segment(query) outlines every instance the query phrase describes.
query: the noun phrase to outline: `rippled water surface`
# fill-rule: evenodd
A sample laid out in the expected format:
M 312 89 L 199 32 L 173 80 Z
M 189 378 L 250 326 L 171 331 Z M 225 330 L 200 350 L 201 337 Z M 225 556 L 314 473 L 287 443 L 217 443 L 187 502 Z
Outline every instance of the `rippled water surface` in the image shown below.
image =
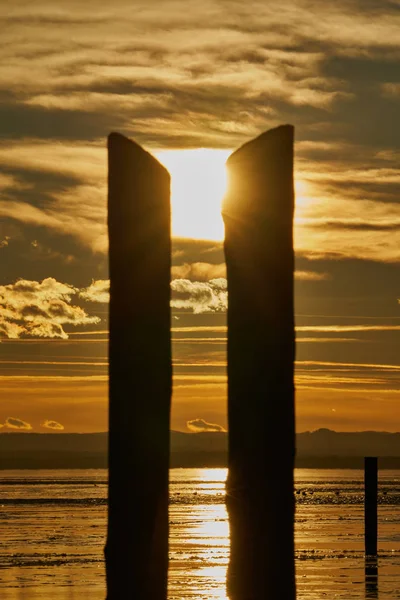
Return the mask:
M 107 474 L 105 470 L 67 471 L 0 471 L 0 599 L 5 600 L 68 600 L 105 598 L 103 550 L 106 526 L 106 492 Z M 298 469 L 296 473 L 296 564 L 299 599 L 400 598 L 400 471 L 381 471 L 379 481 L 379 583 L 373 579 L 365 584 L 363 545 L 363 472 L 355 470 L 314 470 Z M 171 471 L 169 600 L 193 599 L 200 600 L 226 599 L 225 581 L 229 552 L 229 528 L 224 501 L 226 469 L 175 469 Z

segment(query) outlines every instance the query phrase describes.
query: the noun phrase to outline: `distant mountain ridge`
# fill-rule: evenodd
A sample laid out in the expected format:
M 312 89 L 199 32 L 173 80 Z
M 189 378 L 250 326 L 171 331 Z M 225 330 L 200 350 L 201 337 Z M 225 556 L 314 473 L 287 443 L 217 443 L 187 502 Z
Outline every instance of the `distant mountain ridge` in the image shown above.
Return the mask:
M 0 434 L 0 469 L 65 468 L 106 468 L 108 433 L 33 433 L 5 432 Z M 297 433 L 297 466 L 326 468 L 333 467 L 362 467 L 363 456 L 381 456 L 380 464 L 382 468 L 400 468 L 400 433 L 394 433 L 370 431 L 354 432 L 337 432 L 327 429 L 319 429 L 312 432 Z M 171 467 L 201 467 L 226 466 L 228 437 L 226 432 L 211 432 L 189 433 L 171 431 Z

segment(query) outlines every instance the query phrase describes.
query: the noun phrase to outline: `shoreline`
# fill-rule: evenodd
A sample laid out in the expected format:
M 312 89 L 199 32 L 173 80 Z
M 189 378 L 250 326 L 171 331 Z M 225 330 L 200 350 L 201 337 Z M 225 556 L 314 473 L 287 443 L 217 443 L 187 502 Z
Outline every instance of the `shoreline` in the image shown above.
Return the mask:
M 0 453 L 0 471 L 17 470 L 32 470 L 47 469 L 54 470 L 69 469 L 73 470 L 84 469 L 107 469 L 107 455 L 103 453 L 33 452 L 28 456 L 24 453 L 14 452 L 10 453 Z M 310 469 L 364 469 L 364 456 L 300 456 L 296 458 L 295 468 Z M 170 468 L 227 468 L 227 453 L 218 452 L 178 453 L 172 452 L 170 462 Z M 400 457 L 381 456 L 378 460 L 379 470 L 385 470 L 400 469 Z

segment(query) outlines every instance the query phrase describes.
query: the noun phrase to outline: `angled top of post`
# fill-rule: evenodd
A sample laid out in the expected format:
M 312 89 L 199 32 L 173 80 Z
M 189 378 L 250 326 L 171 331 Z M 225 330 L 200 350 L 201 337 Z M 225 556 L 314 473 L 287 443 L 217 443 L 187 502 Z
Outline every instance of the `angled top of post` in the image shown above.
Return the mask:
M 159 231 L 167 231 L 169 236 L 170 224 L 170 174 L 160 162 L 151 154 L 142 148 L 139 144 L 118 133 L 113 132 L 108 135 L 108 220 L 110 241 L 115 236 L 118 244 L 110 244 L 110 256 L 118 251 L 120 255 L 133 256 L 131 250 L 123 249 L 122 239 L 130 249 L 132 244 L 145 239 L 147 234 L 147 228 L 150 223 Z
M 143 161 L 149 165 L 151 164 L 152 168 L 159 169 L 161 174 L 162 173 L 170 179 L 170 175 L 168 171 L 155 157 L 136 142 L 117 132 L 111 132 L 108 137 L 108 149 L 119 155 L 120 152 L 124 159 L 124 160 L 135 161 L 139 160 Z
M 294 138 L 294 126 L 290 124 L 284 124 L 264 132 L 255 138 L 244 144 L 230 155 L 227 161 L 228 165 L 235 164 L 239 161 L 246 159 L 251 154 L 259 149 L 264 149 L 272 144 L 276 145 L 280 144 L 285 145 L 292 145 Z
M 262 217 L 272 217 L 279 220 L 291 219 L 294 206 L 293 173 L 294 138 L 294 126 L 286 124 L 267 131 L 242 146 L 229 157 L 226 164 L 228 171 L 228 188 L 223 203 L 222 215 L 224 219 L 228 218 L 258 220 Z

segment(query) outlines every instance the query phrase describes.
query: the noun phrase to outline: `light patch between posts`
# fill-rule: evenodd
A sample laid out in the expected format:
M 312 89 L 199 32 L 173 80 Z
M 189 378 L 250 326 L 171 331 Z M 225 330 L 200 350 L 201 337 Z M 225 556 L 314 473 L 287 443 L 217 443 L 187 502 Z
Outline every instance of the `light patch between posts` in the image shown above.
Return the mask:
M 157 151 L 155 155 L 171 174 L 172 230 L 172 235 L 178 237 L 212 240 L 222 240 L 224 236 L 224 230 L 221 213 L 221 204 L 226 188 L 226 173 L 225 164 L 230 152 L 226 150 L 216 150 L 204 148 L 190 150 Z

